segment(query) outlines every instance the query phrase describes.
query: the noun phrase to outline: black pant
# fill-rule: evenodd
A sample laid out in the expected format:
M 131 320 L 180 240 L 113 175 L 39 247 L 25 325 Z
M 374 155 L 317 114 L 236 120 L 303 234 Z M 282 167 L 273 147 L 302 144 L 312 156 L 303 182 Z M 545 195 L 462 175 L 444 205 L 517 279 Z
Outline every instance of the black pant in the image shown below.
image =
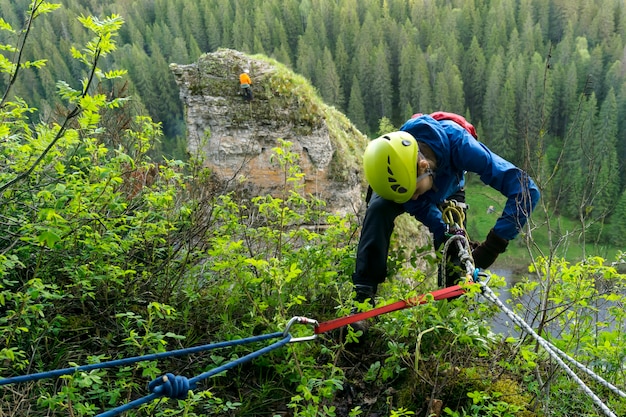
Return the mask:
M 389 200 L 384 199 L 373 193 L 368 205 L 362 227 L 357 253 L 355 272 L 352 277 L 353 284 L 369 286 L 376 292 L 377 286 L 385 281 L 387 274 L 387 259 L 391 235 L 393 231 L 395 218 L 405 212 L 402 205 Z M 455 200 L 460 203 L 465 203 L 465 190 L 460 190 L 451 196 L 447 200 Z
M 252 100 L 253 96 L 252 91 L 250 87 L 243 87 L 242 89 L 242 93 L 244 97 L 245 100 L 250 101 Z

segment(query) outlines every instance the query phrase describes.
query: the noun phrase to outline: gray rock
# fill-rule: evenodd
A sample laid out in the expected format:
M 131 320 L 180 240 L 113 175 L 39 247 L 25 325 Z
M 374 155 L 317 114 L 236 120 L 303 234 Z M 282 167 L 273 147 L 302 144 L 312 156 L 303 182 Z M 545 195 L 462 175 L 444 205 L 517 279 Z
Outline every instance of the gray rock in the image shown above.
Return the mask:
M 279 147 L 281 139 L 292 143 L 291 151 L 300 155 L 300 166 L 304 175 L 304 191 L 326 202 L 328 210 L 338 214 L 357 213 L 363 206 L 365 185 L 362 173 L 361 158 L 367 140 L 342 113 L 324 103 L 310 83 L 281 64 L 263 56 L 250 56 L 234 50 L 221 49 L 216 52 L 202 55 L 195 64 L 183 65 L 171 64 L 170 68 L 180 89 L 180 97 L 184 105 L 188 136 L 188 152 L 200 155 L 217 176 L 226 181 L 244 179 L 246 188 L 251 194 L 280 196 L 285 184 L 284 174 L 271 158 L 274 147 Z M 249 67 L 254 97 L 251 102 L 244 101 L 240 92 L 239 75 L 244 69 Z

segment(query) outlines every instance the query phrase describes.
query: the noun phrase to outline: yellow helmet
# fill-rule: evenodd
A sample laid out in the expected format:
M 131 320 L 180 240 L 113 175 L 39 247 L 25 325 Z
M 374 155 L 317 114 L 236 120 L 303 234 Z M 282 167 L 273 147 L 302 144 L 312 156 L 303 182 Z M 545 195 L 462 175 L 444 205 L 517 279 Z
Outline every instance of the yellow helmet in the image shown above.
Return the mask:
M 415 192 L 417 177 L 418 147 L 417 142 L 411 134 L 401 131 L 396 131 L 382 136 L 371 141 L 367 146 L 363 157 L 364 171 L 367 182 L 378 195 L 385 199 L 394 201 L 401 204 L 407 202 Z

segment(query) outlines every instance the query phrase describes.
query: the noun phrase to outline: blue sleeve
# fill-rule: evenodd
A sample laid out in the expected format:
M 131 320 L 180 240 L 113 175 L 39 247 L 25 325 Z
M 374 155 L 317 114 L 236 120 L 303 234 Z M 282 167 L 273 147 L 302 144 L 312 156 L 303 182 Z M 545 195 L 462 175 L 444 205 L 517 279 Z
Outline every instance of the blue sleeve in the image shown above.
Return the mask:
M 505 207 L 493 228 L 496 235 L 507 240 L 512 240 L 517 236 L 535 207 L 540 197 L 539 189 L 527 173 L 489 150 L 486 146 L 478 141 L 466 132 L 454 134 L 450 139 L 455 143 L 451 147 L 451 161 L 457 168 L 478 174 L 483 182 L 502 193 L 507 199 Z

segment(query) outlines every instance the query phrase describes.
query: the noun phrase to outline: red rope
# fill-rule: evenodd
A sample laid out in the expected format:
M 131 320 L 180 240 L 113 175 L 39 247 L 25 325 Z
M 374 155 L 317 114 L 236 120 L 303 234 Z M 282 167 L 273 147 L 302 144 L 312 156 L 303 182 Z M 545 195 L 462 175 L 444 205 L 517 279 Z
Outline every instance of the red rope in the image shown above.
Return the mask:
M 427 294 L 432 295 L 435 301 L 441 300 L 464 294 L 465 292 L 460 285 L 451 286 L 407 299 L 399 301 L 367 311 L 354 314 L 349 316 L 343 317 L 320 323 L 315 329 L 315 334 L 320 334 L 354 323 L 358 321 L 367 319 L 390 312 L 395 311 L 414 306 L 428 302 Z

